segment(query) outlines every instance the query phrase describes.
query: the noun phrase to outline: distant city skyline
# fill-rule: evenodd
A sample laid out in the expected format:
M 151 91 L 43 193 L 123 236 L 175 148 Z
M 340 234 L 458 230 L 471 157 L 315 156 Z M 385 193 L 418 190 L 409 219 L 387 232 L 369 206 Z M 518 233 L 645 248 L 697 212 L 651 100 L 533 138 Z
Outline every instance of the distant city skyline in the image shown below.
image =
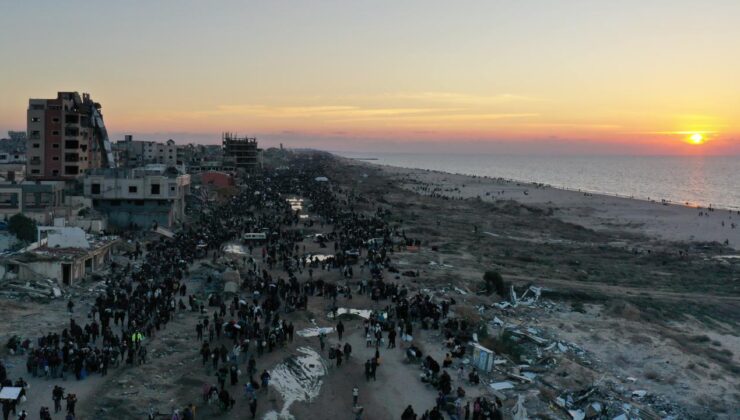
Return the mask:
M 603 2 L 581 0 L 547 1 L 429 1 L 323 2 L 184 1 L 95 3 L 76 1 L 8 2 L 0 15 L 3 76 L 0 80 L 0 132 L 24 129 L 29 98 L 51 98 L 59 91 L 89 92 L 100 104 L 112 141 L 129 134 L 141 139 L 218 144 L 222 130 L 257 137 L 262 145 L 346 151 L 371 151 L 545 154 L 740 155 L 740 54 L 736 53 L 740 30 L 740 1 L 668 0 Z

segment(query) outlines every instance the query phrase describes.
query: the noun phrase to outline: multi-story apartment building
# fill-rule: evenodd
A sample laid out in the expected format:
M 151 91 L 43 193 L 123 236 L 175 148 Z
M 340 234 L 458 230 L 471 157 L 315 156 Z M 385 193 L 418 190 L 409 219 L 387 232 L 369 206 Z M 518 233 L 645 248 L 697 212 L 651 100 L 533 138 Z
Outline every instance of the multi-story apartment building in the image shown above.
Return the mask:
M 114 150 L 117 154 L 119 163 L 125 167 L 135 167 L 147 164 L 162 164 L 170 166 L 182 165 L 184 162 L 178 158 L 178 147 L 172 139 L 164 143 L 151 141 L 133 140 L 133 136 L 127 134 L 124 140 L 117 141 L 114 146 Z
M 118 168 L 94 170 L 84 179 L 84 195 L 92 199 L 93 207 L 100 212 L 107 215 L 109 224 L 121 228 L 148 228 L 155 223 L 166 228 L 184 220 L 185 212 L 185 196 L 189 192 L 190 175 L 180 173 L 177 169 L 164 165 L 157 164 L 133 169 Z
M 92 101 L 88 93 L 81 95 L 76 92 L 59 92 L 56 99 L 30 99 L 27 114 L 27 177 L 33 179 L 63 180 L 74 179 L 82 175 L 89 169 L 110 166 L 114 164 L 105 126 L 100 111 L 100 104 Z

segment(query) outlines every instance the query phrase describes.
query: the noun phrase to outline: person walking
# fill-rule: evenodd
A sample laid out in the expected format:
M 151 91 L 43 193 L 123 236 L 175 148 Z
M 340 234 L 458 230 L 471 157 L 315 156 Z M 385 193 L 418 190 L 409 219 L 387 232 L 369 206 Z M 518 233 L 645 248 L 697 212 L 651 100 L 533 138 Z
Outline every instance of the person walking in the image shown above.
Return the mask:
M 370 359 L 367 359 L 364 366 L 365 370 L 365 373 L 366 381 L 369 381 L 371 377 L 371 372 L 372 366 L 371 368 L 371 363 Z
M 257 399 L 253 397 L 249 403 L 249 408 L 251 415 L 251 417 L 253 420 L 256 416 L 257 406 Z
M 265 370 L 263 370 L 263 372 L 260 377 L 261 381 L 261 385 L 263 389 L 263 390 L 266 394 L 268 391 L 269 382 L 271 378 L 271 375 Z
M 395 329 L 391 329 L 388 334 L 388 344 L 387 348 L 389 349 L 397 347 L 396 346 L 395 340 L 396 338 L 396 333 Z
M 62 409 L 61 405 L 61 401 L 63 398 L 64 389 L 63 388 L 59 386 L 55 386 L 52 392 L 52 398 L 54 402 L 54 412 L 57 413 L 61 411 Z
M 358 404 L 359 394 L 359 389 L 356 385 L 352 390 L 353 406 L 355 406 Z
M 341 320 L 337 323 L 336 329 L 338 336 L 338 338 L 341 342 L 343 334 L 343 333 L 345 329 L 344 325 Z

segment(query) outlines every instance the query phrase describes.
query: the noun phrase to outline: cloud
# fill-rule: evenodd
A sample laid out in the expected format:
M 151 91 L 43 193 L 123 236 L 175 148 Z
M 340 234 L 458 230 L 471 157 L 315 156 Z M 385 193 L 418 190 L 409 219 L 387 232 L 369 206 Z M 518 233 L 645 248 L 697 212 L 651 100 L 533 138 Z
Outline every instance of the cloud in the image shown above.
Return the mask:
M 435 92 L 421 92 L 415 93 L 411 92 L 380 95 L 379 98 L 386 99 L 395 99 L 428 102 L 474 106 L 488 106 L 506 104 L 517 102 L 528 102 L 543 101 L 543 99 L 522 95 L 512 94 L 482 95 L 475 95 L 451 92 Z

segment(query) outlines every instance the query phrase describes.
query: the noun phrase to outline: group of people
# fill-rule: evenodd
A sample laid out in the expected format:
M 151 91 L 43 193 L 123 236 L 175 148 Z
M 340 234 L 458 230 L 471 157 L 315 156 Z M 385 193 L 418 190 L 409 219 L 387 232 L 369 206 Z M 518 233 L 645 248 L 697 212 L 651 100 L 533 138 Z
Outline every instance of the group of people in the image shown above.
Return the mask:
M 291 171 L 252 175 L 240 186 L 239 193 L 218 204 L 206 203 L 189 211 L 190 222 L 177 231 L 174 238 L 163 238 L 143 244 L 136 240 L 125 264 L 113 264 L 103 292 L 96 299 L 89 312 L 78 318 L 71 301 L 69 325 L 60 332 L 49 332 L 26 344 L 28 374 L 53 380 L 72 375 L 79 381 L 91 374 L 106 375 L 111 367 L 132 366 L 146 362 L 148 341 L 175 318 L 176 312 L 188 309 L 199 314 L 195 334 L 203 367 L 215 380 L 203 385 L 203 401 L 229 411 L 236 403 L 238 386 L 242 384 L 252 417 L 256 416 L 259 390 L 267 391 L 271 375 L 266 368 L 257 376 L 259 358 L 293 342 L 294 325 L 285 319 L 287 314 L 307 307 L 309 299 L 320 296 L 336 308 L 339 295 L 351 300 L 352 292 L 368 296 L 385 309 L 376 311 L 364 326 L 368 344 L 375 347 L 375 355 L 364 362 L 365 380 L 374 380 L 381 361 L 380 350 L 396 348 L 396 340 L 412 342 L 414 323 L 422 328 L 443 329 L 452 338 L 468 328 L 457 324 L 452 328 L 446 318 L 453 300 L 439 300 L 423 292 L 412 296 L 406 286 L 388 280 L 385 275 L 398 273 L 390 258 L 399 245 L 419 243 L 388 223 L 390 211 L 379 206 L 371 215 L 353 209 L 363 198 L 352 191 L 332 190 L 327 184 L 313 181 L 329 162 L 327 156 L 295 157 Z M 227 262 L 243 274 L 238 292 L 229 296 L 219 291 L 205 301 L 187 292 L 191 266 L 197 259 L 210 256 L 215 260 L 225 257 L 223 244 L 241 240 L 250 253 Z M 334 254 L 329 260 L 308 259 L 300 224 L 313 225 L 314 221 L 332 229 L 321 238 L 324 242 L 333 241 Z M 312 204 L 313 219 L 307 221 L 284 200 L 288 194 L 303 197 Z M 330 345 L 328 356 L 338 367 L 351 356 L 352 348 L 347 342 Z M 189 404 L 172 411 L 172 420 L 195 419 L 195 405 Z M 342 281 L 326 281 L 316 269 L 340 271 Z M 243 240 L 245 233 L 266 231 L 266 238 L 259 243 Z M 362 278 L 352 286 L 356 272 L 351 266 L 357 260 Z M 344 326 L 340 321 L 336 327 L 341 342 Z M 58 408 L 57 387 L 54 392 L 55 412 Z M 441 390 L 446 395 L 453 391 L 446 386 Z M 426 418 L 433 418 L 434 408 Z

